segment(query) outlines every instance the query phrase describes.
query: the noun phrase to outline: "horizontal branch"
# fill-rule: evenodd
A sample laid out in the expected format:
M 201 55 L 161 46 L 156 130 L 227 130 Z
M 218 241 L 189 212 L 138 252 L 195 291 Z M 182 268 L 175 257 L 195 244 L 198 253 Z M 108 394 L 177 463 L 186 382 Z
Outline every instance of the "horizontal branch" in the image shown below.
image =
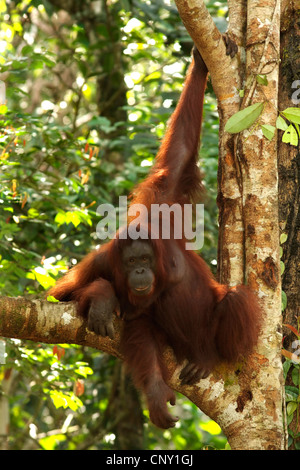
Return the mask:
M 64 343 L 77 344 L 95 348 L 121 358 L 119 350 L 119 341 L 122 321 L 116 317 L 115 321 L 116 339 L 112 340 L 98 336 L 87 329 L 87 322 L 76 315 L 76 310 L 74 302 L 67 302 L 54 303 L 43 300 L 29 300 L 20 297 L 16 298 L 0 297 L 0 336 L 53 344 Z

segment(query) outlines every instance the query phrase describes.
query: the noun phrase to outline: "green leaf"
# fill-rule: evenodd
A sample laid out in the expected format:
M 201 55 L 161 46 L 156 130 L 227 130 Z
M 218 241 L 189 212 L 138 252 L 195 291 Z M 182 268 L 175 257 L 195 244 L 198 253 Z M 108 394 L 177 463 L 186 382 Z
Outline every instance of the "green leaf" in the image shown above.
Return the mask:
M 53 303 L 57 303 L 60 301 L 58 300 L 54 297 L 49 295 L 46 300 L 49 302 Z
M 287 305 L 287 297 L 285 292 L 283 290 L 281 295 L 282 303 L 282 311 L 284 311 Z
M 34 60 L 32 63 L 31 67 L 33 70 L 42 69 L 44 67 L 44 63 L 43 60 L 37 59 L 39 60 Z
M 55 434 L 47 437 L 45 437 L 39 440 L 39 443 L 44 450 L 55 450 L 56 446 L 57 446 L 58 442 L 62 442 L 66 440 L 66 435 L 60 434 Z
M 270 125 L 263 125 L 261 126 L 263 134 L 270 142 L 274 136 L 276 128 L 274 126 Z
M 66 396 L 61 392 L 59 392 L 55 390 L 54 390 L 50 392 L 50 396 L 52 400 L 55 407 L 57 408 L 61 407 L 66 408 L 68 407 L 68 401 Z
M 283 368 L 284 378 L 286 379 L 288 373 L 290 368 L 291 368 L 292 364 L 293 363 L 289 360 L 287 358 L 283 364 Z
M 294 442 L 295 448 L 295 450 L 300 450 L 300 441 L 298 440 Z
M 63 392 L 55 390 L 51 390 L 53 391 L 50 391 L 50 396 L 52 400 L 55 407 L 58 408 L 63 407 L 64 409 L 69 408 L 74 411 L 75 411 L 83 405 L 82 401 L 77 397 L 73 394 L 64 394 Z
M 277 120 L 276 121 L 276 127 L 281 130 L 285 131 L 288 127 L 288 125 L 285 120 L 284 120 L 282 116 L 278 116 Z
M 77 373 L 79 375 L 84 377 L 85 379 L 88 375 L 92 375 L 93 374 L 93 370 L 90 367 L 86 366 L 80 366 L 79 368 L 75 369 L 75 373 Z
M 238 133 L 250 127 L 258 118 L 262 112 L 265 103 L 256 103 L 236 113 L 230 117 L 225 126 L 225 131 L 233 134 Z
M 290 108 L 286 108 L 282 113 L 287 119 L 293 123 L 300 124 L 300 108 L 292 107 L 288 107 Z
M 256 78 L 257 83 L 260 83 L 258 84 L 266 86 L 268 85 L 268 81 L 266 75 L 257 75 Z
M 38 218 L 40 214 L 39 213 L 35 208 L 31 208 L 29 209 L 27 214 L 28 218 Z
M 22 56 L 28 56 L 33 53 L 33 47 L 29 45 L 27 45 L 23 47 L 21 51 Z
M 53 278 L 42 268 L 37 268 L 34 270 L 34 274 L 36 278 L 36 279 L 42 287 L 46 290 L 55 285 L 56 282 L 54 278 Z
M 280 244 L 282 244 L 286 242 L 288 238 L 288 235 L 286 233 L 282 233 L 280 236 Z
M 66 214 L 62 212 L 61 212 L 57 213 L 57 214 L 55 218 L 55 223 L 58 223 L 56 224 L 61 225 L 65 223 L 66 218 Z
M 296 146 L 298 145 L 298 136 L 295 128 L 292 124 L 290 125 L 289 125 L 287 129 L 284 133 L 282 137 L 282 142 L 287 143 L 291 145 Z
M 298 406 L 296 402 L 289 402 L 287 405 L 287 412 L 288 416 L 289 416 L 294 413 L 294 411 L 298 410 L 297 409 L 297 405 Z
M 5 104 L 1 104 L 3 105 L 0 105 L 0 115 L 3 115 L 7 113 L 8 109 L 6 105 Z
M 293 386 L 287 386 L 285 387 L 286 395 L 286 401 L 288 402 L 290 401 L 297 402 L 299 394 L 298 388 Z
M 56 62 L 52 60 L 45 56 L 43 58 L 44 63 L 49 67 L 51 68 L 55 66 L 56 64 Z
M 66 214 L 66 223 L 68 224 L 72 223 L 76 228 L 81 222 L 81 220 L 78 211 L 73 211 L 75 212 L 68 211 Z
M 202 423 L 201 424 L 201 429 L 202 429 L 207 432 L 214 435 L 217 435 L 221 433 L 221 429 L 219 425 L 215 422 L 212 420 Z
M 1 0 L 0 3 L 0 13 L 2 13 L 6 12 L 6 2 L 3 0 Z
M 295 385 L 299 385 L 299 368 L 297 367 L 295 367 L 292 372 L 292 380 Z

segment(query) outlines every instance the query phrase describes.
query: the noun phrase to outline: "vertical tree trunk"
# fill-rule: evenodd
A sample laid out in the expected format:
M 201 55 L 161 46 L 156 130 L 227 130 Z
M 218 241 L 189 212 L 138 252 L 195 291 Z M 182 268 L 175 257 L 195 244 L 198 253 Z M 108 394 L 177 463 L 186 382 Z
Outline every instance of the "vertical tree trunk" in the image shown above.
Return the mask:
M 285 322 L 293 325 L 297 328 L 296 316 L 300 316 L 300 266 L 299 262 L 300 256 L 300 156 L 299 147 L 290 146 L 281 142 L 282 132 L 280 132 L 278 142 L 279 150 L 278 154 L 279 170 L 279 216 L 281 232 L 287 234 L 287 240 L 283 245 L 283 254 L 282 259 L 285 265 L 282 282 L 284 291 L 287 295 L 288 302 L 285 312 Z M 291 106 L 296 106 L 300 104 L 300 93 L 293 99 L 294 90 L 293 86 L 300 75 L 300 5 L 296 7 L 295 2 L 288 0 L 283 1 L 282 22 L 280 81 L 281 83 L 279 98 L 280 111 Z M 288 347 L 295 338 L 287 329 L 288 340 L 284 346 Z
M 294 326 L 297 331 L 300 314 L 300 186 L 300 148 L 282 143 L 282 132 L 280 132 L 278 142 L 279 186 L 279 217 L 281 233 L 287 235 L 287 241 L 282 245 L 283 251 L 282 260 L 285 267 L 282 278 L 282 287 L 287 297 L 287 304 L 284 314 L 284 323 Z M 292 0 L 282 0 L 281 34 L 281 55 L 280 74 L 279 109 L 282 110 L 288 107 L 299 106 L 300 102 L 299 84 L 300 72 L 300 3 Z M 295 354 L 299 346 L 294 342 L 298 338 L 288 329 L 284 327 L 284 348 Z M 295 411 L 293 420 L 290 426 L 295 436 L 300 432 L 300 425 Z M 292 447 L 299 446 L 300 438 L 294 440 Z M 288 384 L 294 386 L 293 381 L 290 374 L 287 379 Z
M 246 131 L 238 136 L 236 144 L 235 160 L 240 171 L 239 177 L 242 201 L 242 216 L 245 239 L 244 252 L 245 267 L 244 274 L 246 282 L 258 293 L 264 312 L 264 320 L 258 350 L 261 362 L 257 377 L 253 380 L 251 389 L 258 414 L 253 420 L 252 426 L 260 414 L 261 424 L 257 421 L 252 428 L 253 434 L 249 429 L 248 438 L 253 448 L 269 448 L 279 449 L 283 447 L 282 418 L 283 383 L 281 360 L 281 297 L 278 210 L 277 140 L 268 141 L 263 135 L 260 129 L 250 132 Z M 277 116 L 279 51 L 280 11 L 280 0 L 265 2 L 254 0 L 247 1 L 246 65 L 245 74 L 246 85 L 242 108 L 256 102 L 263 102 L 267 99 L 261 119 L 261 124 L 275 124 Z M 257 85 L 256 74 L 267 74 L 268 86 Z M 241 438 L 238 432 L 235 437 L 236 443 Z M 263 398 L 264 406 L 259 406 Z

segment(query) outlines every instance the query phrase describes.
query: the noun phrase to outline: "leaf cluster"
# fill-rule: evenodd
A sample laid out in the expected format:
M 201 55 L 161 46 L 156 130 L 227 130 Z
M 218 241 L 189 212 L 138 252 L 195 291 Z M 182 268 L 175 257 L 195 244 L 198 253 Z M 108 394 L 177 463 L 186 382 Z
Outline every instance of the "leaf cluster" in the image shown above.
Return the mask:
M 276 120 L 275 126 L 270 123 L 268 124 L 261 124 L 259 120 L 264 108 L 264 102 L 259 102 L 248 106 L 239 111 L 229 118 L 225 126 L 225 131 L 233 134 L 237 134 L 251 128 L 250 135 L 258 127 L 261 129 L 263 136 L 269 140 L 272 140 L 275 134 L 276 129 L 284 131 L 282 138 L 282 142 L 289 144 L 293 146 L 298 146 L 300 134 L 300 130 L 299 126 L 300 122 L 300 109 L 296 107 L 289 107 L 282 111 L 278 111 L 278 116 Z M 269 84 L 266 76 L 257 76 L 256 79 L 258 84 L 265 86 Z

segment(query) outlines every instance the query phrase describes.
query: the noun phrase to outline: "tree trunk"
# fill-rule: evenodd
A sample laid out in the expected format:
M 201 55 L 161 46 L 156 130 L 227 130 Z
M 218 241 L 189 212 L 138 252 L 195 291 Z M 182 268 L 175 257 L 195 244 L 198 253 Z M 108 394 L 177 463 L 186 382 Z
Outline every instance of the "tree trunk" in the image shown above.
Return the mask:
M 290 325 L 299 331 L 300 309 L 300 181 L 300 154 L 299 147 L 291 146 L 282 143 L 282 132 L 280 132 L 278 143 L 279 189 L 279 217 L 281 233 L 287 236 L 286 241 L 282 244 L 284 269 L 282 277 L 282 287 L 287 299 L 287 304 L 284 314 L 284 323 Z M 282 110 L 288 107 L 299 106 L 300 102 L 300 95 L 299 91 L 300 85 L 299 79 L 300 75 L 300 5 L 296 1 L 284 0 L 282 4 L 281 33 L 281 53 L 280 76 L 279 109 Z M 299 346 L 296 335 L 285 327 L 284 332 L 284 348 L 292 353 L 297 353 Z M 292 448 L 300 448 L 300 426 L 296 411 L 290 426 L 294 436 L 298 436 L 293 440 Z M 288 385 L 295 386 L 290 373 L 286 381 Z
M 285 322 L 293 325 L 297 328 L 296 318 L 300 316 L 300 267 L 299 263 L 300 253 L 300 158 L 299 147 L 287 145 L 281 142 L 282 133 L 281 131 L 278 141 L 279 150 L 278 154 L 279 170 L 279 199 L 280 207 L 279 216 L 281 232 L 287 234 L 287 240 L 283 245 L 283 254 L 282 259 L 285 265 L 282 282 L 288 300 L 285 312 Z M 282 15 L 281 63 L 280 74 L 281 87 L 279 96 L 280 110 L 299 104 L 300 100 L 292 97 L 295 91 L 293 85 L 300 75 L 300 7 L 296 7 L 294 2 L 286 0 Z M 287 348 L 295 338 L 287 329 L 284 333 L 289 336 L 285 344 Z

